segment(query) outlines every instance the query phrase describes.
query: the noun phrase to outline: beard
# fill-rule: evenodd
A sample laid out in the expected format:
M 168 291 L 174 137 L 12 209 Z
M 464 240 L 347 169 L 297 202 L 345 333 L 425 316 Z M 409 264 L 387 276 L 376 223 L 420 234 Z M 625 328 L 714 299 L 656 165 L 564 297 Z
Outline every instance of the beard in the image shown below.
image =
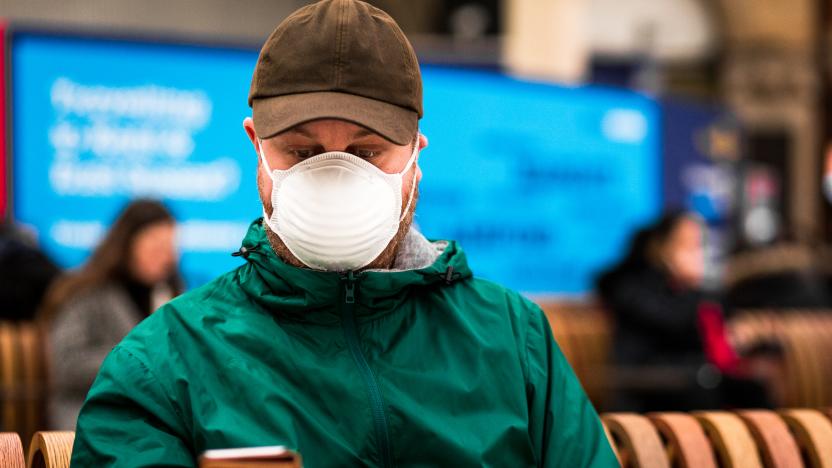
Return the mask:
M 373 269 L 390 269 L 393 265 L 403 240 L 409 231 L 412 224 L 419 196 L 419 190 L 418 186 L 413 189 L 413 197 L 406 215 L 399 224 L 397 232 L 382 252 L 371 263 L 355 271 L 361 271 Z M 301 268 L 309 268 L 292 253 L 280 237 L 269 228 L 264 219 L 263 226 L 272 249 L 281 260 L 290 265 Z M 265 200 L 261 199 L 266 215 L 270 216 L 274 210 L 269 197 Z M 405 209 L 408 200 L 403 199 L 401 210 Z M 258 186 L 262 183 L 258 172 Z M 416 183 L 415 175 L 411 183 Z

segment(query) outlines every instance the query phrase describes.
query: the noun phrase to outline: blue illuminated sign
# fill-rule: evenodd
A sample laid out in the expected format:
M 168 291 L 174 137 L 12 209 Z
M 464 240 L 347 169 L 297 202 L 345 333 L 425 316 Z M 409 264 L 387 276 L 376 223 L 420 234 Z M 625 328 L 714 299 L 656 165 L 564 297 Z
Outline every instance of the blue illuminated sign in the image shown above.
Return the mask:
M 181 221 L 182 270 L 191 286 L 201 284 L 241 262 L 228 254 L 238 247 L 248 223 L 261 213 L 255 185 L 256 158 L 240 124 L 250 113 L 246 100 L 256 51 L 17 33 L 12 44 L 14 204 L 15 218 L 36 228 L 47 251 L 66 267 L 81 263 L 120 209 L 132 196 L 163 197 Z M 431 142 L 419 159 L 424 175 L 416 221 L 429 238 L 458 238 L 476 274 L 528 293 L 586 293 L 594 273 L 617 255 L 632 229 L 655 215 L 659 207 L 658 118 L 654 102 L 629 92 L 592 89 L 570 89 L 518 81 L 494 73 L 456 70 L 423 66 L 426 114 L 420 126 Z
M 632 230 L 653 218 L 659 210 L 660 176 L 658 145 L 658 108 L 654 102 L 631 92 L 586 88 L 571 89 L 519 81 L 492 73 L 430 68 L 423 70 L 425 93 L 423 128 L 431 143 L 419 160 L 424 173 L 417 221 L 426 236 L 457 238 L 468 255 L 475 274 L 527 293 L 582 294 L 591 290 L 594 275 L 618 256 Z
M 179 233 L 183 272 L 190 285 L 200 284 L 240 263 L 228 254 L 237 249 L 250 221 L 260 213 L 254 179 L 257 160 L 240 124 L 250 111 L 245 100 L 256 55 L 253 51 L 17 34 L 12 42 L 14 165 L 14 217 L 36 228 L 47 251 L 66 267 L 80 264 L 128 199 L 140 196 L 163 198 L 181 221 Z

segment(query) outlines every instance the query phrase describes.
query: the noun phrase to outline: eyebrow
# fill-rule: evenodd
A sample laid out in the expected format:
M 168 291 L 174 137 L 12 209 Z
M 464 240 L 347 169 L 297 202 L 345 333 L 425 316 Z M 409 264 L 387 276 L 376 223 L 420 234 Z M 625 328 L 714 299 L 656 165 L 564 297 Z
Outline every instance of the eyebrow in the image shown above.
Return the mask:
M 372 136 L 377 135 L 376 133 L 367 129 L 363 128 L 354 134 L 353 133 L 353 138 L 360 138 L 368 136 Z

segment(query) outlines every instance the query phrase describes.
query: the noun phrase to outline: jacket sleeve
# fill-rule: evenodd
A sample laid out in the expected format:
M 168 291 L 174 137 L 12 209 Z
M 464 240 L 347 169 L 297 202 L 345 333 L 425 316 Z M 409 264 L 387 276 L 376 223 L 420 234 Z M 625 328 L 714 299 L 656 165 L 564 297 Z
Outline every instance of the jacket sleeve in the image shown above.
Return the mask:
M 148 367 L 128 350 L 117 346 L 104 362 L 82 409 L 77 425 L 71 463 L 71 467 L 195 467 L 194 457 L 189 449 L 184 436 L 185 430 L 181 427 L 184 420 Z
M 526 343 L 527 377 L 526 390 L 529 414 L 529 431 L 540 467 L 615 467 L 619 466 L 596 412 L 582 388 L 580 383 L 553 338 L 547 319 L 537 306 L 529 303 L 529 324 Z

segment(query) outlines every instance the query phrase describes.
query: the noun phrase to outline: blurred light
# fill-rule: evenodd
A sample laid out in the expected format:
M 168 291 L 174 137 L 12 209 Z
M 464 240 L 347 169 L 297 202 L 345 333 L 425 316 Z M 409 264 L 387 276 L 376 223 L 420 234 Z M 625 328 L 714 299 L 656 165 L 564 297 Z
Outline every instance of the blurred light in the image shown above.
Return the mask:
M 601 123 L 604 136 L 612 141 L 627 143 L 637 143 L 642 141 L 647 134 L 648 128 L 647 120 L 643 114 L 637 111 L 628 109 L 614 109 L 607 112 L 604 116 Z

